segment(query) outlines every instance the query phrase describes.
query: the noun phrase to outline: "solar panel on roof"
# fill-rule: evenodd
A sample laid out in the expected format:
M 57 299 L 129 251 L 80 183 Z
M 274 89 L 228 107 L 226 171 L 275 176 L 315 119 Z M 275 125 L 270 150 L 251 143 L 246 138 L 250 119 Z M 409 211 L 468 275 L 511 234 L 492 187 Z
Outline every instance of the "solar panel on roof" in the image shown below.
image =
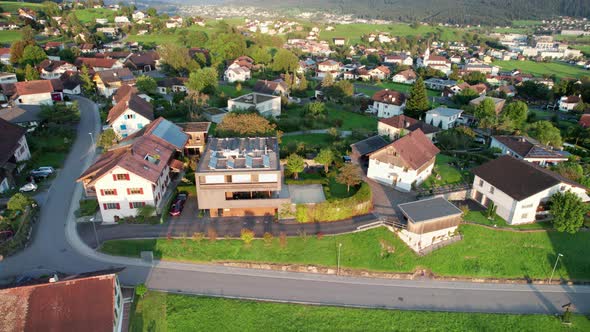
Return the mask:
M 247 155 L 245 157 L 245 163 L 247 168 L 252 168 L 253 166 L 253 158 L 251 156 Z
M 177 126 L 171 122 L 167 120 L 162 120 L 156 127 L 152 132 L 152 134 L 168 142 L 173 145 L 178 149 L 183 149 L 187 138 L 187 135 Z
M 217 165 L 217 161 L 218 161 L 217 157 L 213 156 L 211 156 L 209 163 L 209 168 L 214 169 L 216 169 Z
M 263 164 L 265 168 L 270 168 L 270 159 L 269 155 L 263 155 Z

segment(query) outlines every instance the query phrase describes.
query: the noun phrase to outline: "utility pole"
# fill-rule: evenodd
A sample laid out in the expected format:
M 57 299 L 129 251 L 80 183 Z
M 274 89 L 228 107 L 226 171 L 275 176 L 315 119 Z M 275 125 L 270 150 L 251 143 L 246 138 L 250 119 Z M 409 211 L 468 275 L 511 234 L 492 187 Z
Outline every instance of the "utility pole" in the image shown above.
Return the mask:
M 562 257 L 564 256 L 560 253 L 558 253 L 555 264 L 554 265 L 549 281 L 550 284 L 551 282 L 555 271 L 560 257 Z
M 337 275 L 339 275 L 340 271 L 340 256 L 342 244 L 343 243 L 339 243 L 338 247 L 337 260 Z

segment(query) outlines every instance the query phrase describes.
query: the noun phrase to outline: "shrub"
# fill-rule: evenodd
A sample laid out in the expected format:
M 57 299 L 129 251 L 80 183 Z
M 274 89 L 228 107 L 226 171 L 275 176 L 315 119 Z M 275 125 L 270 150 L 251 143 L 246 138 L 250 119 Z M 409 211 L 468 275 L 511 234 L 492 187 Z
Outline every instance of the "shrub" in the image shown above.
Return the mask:
M 20 193 L 16 193 L 16 194 L 12 196 L 9 200 L 7 204 L 7 208 L 10 210 L 17 211 L 23 211 L 25 210 L 27 206 L 31 205 L 32 201 L 30 198 Z
M 254 239 L 255 234 L 254 233 L 252 230 L 244 229 L 243 230 L 242 228 L 240 237 L 245 244 L 245 245 L 249 246 Z
M 271 246 L 273 241 L 273 235 L 271 233 L 267 232 L 265 232 L 263 236 L 264 241 L 266 246 Z
M 135 288 L 135 294 L 141 298 L 147 293 L 148 289 L 146 285 L 142 283 L 140 284 L 138 284 Z
M 209 227 L 208 230 L 208 236 L 209 242 L 215 242 L 217 239 L 217 234 L 216 230 L 212 227 Z
M 192 237 L 193 241 L 198 242 L 200 243 L 203 239 L 204 238 L 204 234 L 200 232 L 194 232 L 192 235 Z

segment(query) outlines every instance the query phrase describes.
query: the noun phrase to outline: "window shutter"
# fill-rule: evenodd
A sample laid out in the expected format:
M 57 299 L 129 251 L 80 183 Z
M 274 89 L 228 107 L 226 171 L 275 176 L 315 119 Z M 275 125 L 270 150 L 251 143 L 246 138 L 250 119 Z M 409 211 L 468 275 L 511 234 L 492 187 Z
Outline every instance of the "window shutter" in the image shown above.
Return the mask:
M 113 174 L 113 180 L 116 181 L 117 181 L 117 179 L 116 174 Z
M 142 202 L 142 206 L 146 206 L 146 203 L 144 202 Z
M 116 195 L 117 195 L 117 190 L 115 189 L 113 189 L 113 194 Z
M 144 188 L 140 188 L 140 194 L 144 194 L 143 189 Z
M 125 174 L 125 176 L 126 180 L 130 180 L 130 175 L 129 174 Z
M 131 191 L 128 187 L 127 189 L 127 194 L 130 195 L 131 193 Z
M 115 203 L 116 205 L 116 209 L 119 210 L 120 208 L 120 203 Z
M 133 209 L 133 203 L 131 202 L 129 202 L 129 208 L 132 209 Z
M 103 209 L 105 210 L 109 209 L 107 207 L 107 205 L 105 202 L 103 205 Z
M 104 190 L 101 189 L 100 192 L 101 196 L 104 196 Z

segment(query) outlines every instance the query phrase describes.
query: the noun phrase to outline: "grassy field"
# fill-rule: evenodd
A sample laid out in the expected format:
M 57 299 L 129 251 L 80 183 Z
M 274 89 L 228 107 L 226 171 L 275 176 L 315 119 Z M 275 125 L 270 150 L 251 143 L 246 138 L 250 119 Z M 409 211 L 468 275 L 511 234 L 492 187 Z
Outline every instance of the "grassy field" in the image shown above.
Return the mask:
M 95 23 L 97 18 L 104 18 L 108 19 L 110 23 L 114 22 L 114 17 L 116 16 L 117 12 L 110 9 L 104 8 L 89 8 L 85 9 L 78 9 L 74 11 L 76 16 L 81 23 Z
M 499 66 L 504 70 L 518 69 L 525 73 L 529 73 L 536 76 L 551 75 L 555 75 L 559 78 L 580 78 L 583 76 L 590 76 L 590 72 L 580 67 L 556 62 L 547 63 L 527 61 L 510 60 L 512 61 L 496 61 L 492 64 Z
M 180 36 L 188 32 L 195 31 L 202 31 L 206 32 L 209 36 L 216 31 L 220 22 L 225 22 L 229 24 L 241 24 L 245 20 L 237 18 L 235 19 L 229 19 L 222 21 L 211 20 L 207 21 L 204 27 L 197 25 L 193 25 L 187 28 L 181 28 L 174 30 L 167 30 L 153 34 L 139 35 L 129 35 L 127 40 L 139 42 L 144 43 L 153 43 L 158 44 L 174 42 L 178 42 Z
M 400 24 L 379 25 L 381 24 L 355 24 L 335 25 L 335 29 L 332 31 L 320 31 L 320 39 L 330 41 L 335 37 L 345 37 L 348 44 L 354 44 L 360 42 L 361 36 L 365 34 L 381 32 L 388 33 L 393 36 L 401 37 L 414 36 L 422 36 L 429 32 L 442 31 L 441 41 L 457 41 L 461 39 L 463 32 L 457 29 L 442 27 L 424 26 L 422 25 L 415 29 L 410 26 L 411 25 L 399 23 Z
M 468 175 L 469 171 L 461 171 L 448 163 L 453 162 L 454 158 L 446 155 L 439 154 L 436 158 L 435 166 L 435 170 L 438 175 L 440 175 L 440 179 L 438 179 L 434 176 L 430 176 L 426 181 L 422 183 L 422 187 L 427 188 L 437 187 L 446 185 L 451 184 L 455 184 L 464 182 L 465 177 L 463 177 Z
M 485 215 L 485 211 L 470 211 L 465 215 L 464 220 L 488 226 L 507 227 L 515 229 L 527 230 L 540 229 L 551 230 L 554 228 L 550 222 L 537 222 L 529 224 L 519 225 L 508 225 L 506 221 L 499 216 L 496 215 L 493 220 L 489 220 Z
M 362 128 L 370 130 L 377 130 L 377 120 L 376 118 L 357 113 L 350 112 L 337 109 L 337 105 L 329 105 L 327 108 L 327 118 L 330 122 L 338 119 L 342 121 L 342 126 L 337 129 L 344 130 L 351 130 L 358 129 Z
M 151 291 L 138 300 L 130 318 L 130 332 L 157 331 L 192 331 L 197 327 L 201 331 L 227 331 L 236 330 L 239 325 L 239 331 L 393 331 L 532 331 L 539 332 L 564 330 L 560 318 L 547 315 L 513 315 L 466 313 L 404 311 L 394 310 L 349 308 L 261 302 L 170 294 Z M 572 325 L 567 331 L 582 331 L 590 329 L 590 321 L 584 316 L 574 315 L 572 319 Z
M 0 7 L 6 12 L 15 12 L 20 8 L 41 9 L 43 4 L 39 3 L 21 2 L 13 1 L 0 1 Z
M 574 45 L 571 45 L 571 48 L 580 50 L 581 51 L 587 55 L 587 56 L 590 55 L 590 45 L 587 45 L 578 44 Z
M 6 30 L 4 31 L 0 31 L 0 43 L 11 43 L 17 40 L 20 40 L 22 36 L 21 32 L 17 30 Z
M 464 236 L 464 240 L 438 250 L 424 257 L 419 257 L 392 233 L 384 228 L 379 228 L 360 233 L 325 237 L 318 239 L 312 235 L 289 238 L 286 248 L 281 248 L 277 238 L 269 247 L 261 240 L 256 240 L 248 248 L 239 240 L 225 240 L 196 242 L 191 240 L 133 240 L 111 241 L 104 243 L 102 251 L 109 254 L 138 257 L 141 251 L 148 250 L 154 252 L 155 257 L 170 260 L 205 262 L 228 261 L 248 261 L 299 264 L 311 264 L 336 267 L 336 249 L 338 243 L 342 243 L 342 266 L 347 268 L 364 269 L 380 271 L 412 272 L 419 268 L 427 268 L 437 275 L 515 278 L 549 278 L 557 252 L 564 254 L 563 264 L 559 264 L 555 273 L 557 278 L 590 280 L 590 233 L 585 231 L 574 235 L 554 232 L 522 233 L 492 230 L 474 225 L 461 225 L 460 230 Z M 394 248 L 394 253 L 384 252 L 384 244 Z
M 409 95 L 412 85 L 390 82 L 383 82 L 373 85 L 366 83 L 358 82 L 360 83 L 355 84 L 355 91 L 363 93 L 370 97 L 371 97 L 380 89 L 386 89 L 395 90 Z M 427 89 L 427 96 L 432 97 L 440 96 L 440 92 L 438 91 Z
M 241 91 L 237 91 L 236 86 L 232 85 L 219 85 L 218 88 L 219 91 L 224 93 L 227 96 L 231 98 L 235 98 L 242 95 L 252 92 L 252 90 L 246 87 L 242 86 L 242 87 Z
M 323 147 L 329 145 L 333 141 L 332 137 L 328 134 L 307 134 L 303 135 L 299 135 L 283 136 L 281 140 L 282 140 L 281 144 L 286 145 L 292 142 L 299 143 L 303 143 L 309 147 Z

